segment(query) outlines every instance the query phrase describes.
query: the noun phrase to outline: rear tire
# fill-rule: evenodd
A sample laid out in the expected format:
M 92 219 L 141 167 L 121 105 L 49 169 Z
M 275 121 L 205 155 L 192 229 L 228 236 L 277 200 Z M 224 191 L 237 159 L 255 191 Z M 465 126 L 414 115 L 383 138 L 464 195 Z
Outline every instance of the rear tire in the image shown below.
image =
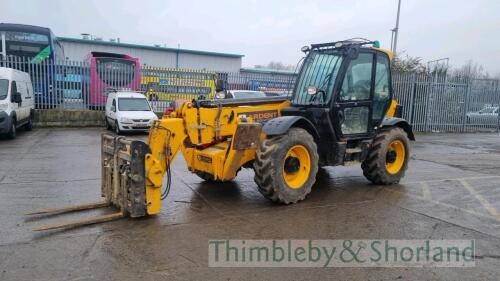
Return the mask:
M 261 143 L 256 153 L 256 157 L 254 163 L 254 169 L 255 173 L 254 180 L 258 186 L 259 192 L 272 201 L 287 204 L 295 203 L 304 199 L 311 191 L 312 187 L 315 182 L 318 169 L 318 162 L 319 158 L 316 144 L 313 138 L 306 130 L 299 128 L 290 128 L 286 135 L 277 136 L 266 139 Z
M 404 130 L 398 127 L 394 127 L 380 131 L 375 138 L 367 157 L 361 165 L 364 176 L 374 184 L 383 185 L 387 185 L 399 183 L 400 180 L 404 175 L 407 169 L 408 163 L 410 156 L 410 148 L 408 136 Z
M 24 126 L 24 130 L 27 131 L 31 131 L 33 128 L 32 116 L 30 116 L 29 119 L 28 124 L 27 122 Z

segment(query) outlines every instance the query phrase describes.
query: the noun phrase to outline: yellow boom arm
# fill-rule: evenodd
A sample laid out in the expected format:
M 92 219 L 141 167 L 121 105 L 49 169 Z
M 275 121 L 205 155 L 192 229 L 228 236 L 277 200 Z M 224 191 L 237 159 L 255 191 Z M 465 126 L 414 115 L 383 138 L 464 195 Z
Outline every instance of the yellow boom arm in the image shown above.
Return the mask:
M 151 152 L 145 156 L 147 214 L 156 214 L 160 212 L 161 204 L 161 188 L 163 184 L 163 178 L 167 171 L 167 167 L 172 163 L 180 149 L 190 171 L 207 176 L 216 181 L 228 181 L 233 179 L 241 167 L 255 159 L 255 153 L 259 140 L 264 137 L 261 132 L 262 123 L 254 122 L 279 117 L 281 110 L 289 105 L 289 101 L 279 101 L 251 106 L 194 107 L 192 103 L 185 103 L 172 114 L 157 121 L 152 128 L 149 135 L 148 142 Z

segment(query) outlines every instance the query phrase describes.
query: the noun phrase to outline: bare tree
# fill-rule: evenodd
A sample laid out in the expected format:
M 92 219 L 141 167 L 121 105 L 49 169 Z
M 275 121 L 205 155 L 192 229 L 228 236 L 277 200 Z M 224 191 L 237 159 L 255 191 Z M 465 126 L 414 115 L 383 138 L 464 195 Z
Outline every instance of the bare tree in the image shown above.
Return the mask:
M 281 62 L 272 61 L 265 65 L 256 65 L 253 67 L 258 68 L 263 68 L 277 70 L 294 70 L 296 66 L 292 65 L 286 65 Z
M 422 58 L 418 57 L 412 57 L 406 54 L 405 51 L 401 51 L 403 52 L 398 52 L 398 54 L 394 59 L 392 63 L 392 71 L 397 72 L 413 72 L 422 73 L 427 71 L 427 69 L 424 63 L 422 63 Z
M 476 63 L 471 60 L 469 60 L 466 64 L 460 67 L 456 68 L 452 71 L 452 75 L 456 77 L 466 77 L 474 79 L 486 79 L 490 78 L 490 77 L 489 73 L 485 70 L 483 66 Z

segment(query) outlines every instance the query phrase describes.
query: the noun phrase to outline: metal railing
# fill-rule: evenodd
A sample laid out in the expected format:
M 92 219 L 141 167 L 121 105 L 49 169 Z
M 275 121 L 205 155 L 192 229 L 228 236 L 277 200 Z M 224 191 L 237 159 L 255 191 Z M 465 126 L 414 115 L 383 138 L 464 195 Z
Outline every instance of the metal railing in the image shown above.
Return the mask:
M 413 125 L 415 131 L 432 132 L 459 132 L 498 131 L 500 127 L 500 82 L 496 80 L 486 80 L 413 73 L 393 73 L 393 87 L 396 98 L 403 107 L 403 117 Z M 220 73 L 214 71 L 184 70 L 156 67 L 143 66 L 140 71 L 140 86 L 133 90 L 141 90 L 148 97 L 155 111 L 162 112 L 177 99 L 191 99 L 200 94 L 212 99 L 218 79 L 222 80 L 228 90 L 260 90 L 269 95 L 287 95 L 292 92 L 296 77 L 293 73 L 288 75 L 256 72 Z M 107 93 L 113 86 L 92 85 L 95 81 L 95 77 L 91 77 L 91 68 L 88 62 L 80 61 L 54 61 L 33 62 L 29 59 L 14 57 L 8 57 L 0 61 L 0 66 L 15 68 L 29 73 L 32 79 L 36 108 L 41 109 L 58 109 L 103 110 Z M 112 80 L 117 85 L 126 85 L 131 78 L 130 74 L 133 70 L 122 67 L 95 66 L 103 80 Z
M 393 87 L 396 98 L 403 107 L 403 117 L 411 123 L 415 131 L 430 132 L 465 132 L 488 131 L 498 131 L 500 126 L 500 89 L 498 80 L 472 79 L 465 77 L 451 77 L 444 75 L 434 75 L 410 73 L 393 73 Z

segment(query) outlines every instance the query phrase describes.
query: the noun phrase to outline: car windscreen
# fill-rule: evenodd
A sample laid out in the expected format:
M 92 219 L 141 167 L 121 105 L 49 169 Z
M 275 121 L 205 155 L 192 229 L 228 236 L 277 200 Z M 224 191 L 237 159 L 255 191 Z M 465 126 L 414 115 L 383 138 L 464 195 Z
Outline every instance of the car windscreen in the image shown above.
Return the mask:
M 144 98 L 118 98 L 118 110 L 121 111 L 151 111 L 150 105 L 149 105 L 148 101 Z
M 9 81 L 6 79 L 0 79 L 0 100 L 2 100 L 6 99 L 8 95 L 8 91 Z
M 293 104 L 307 105 L 321 102 L 326 104 L 330 99 L 333 93 L 333 88 L 343 60 L 343 55 L 340 51 L 333 51 L 323 52 L 313 51 L 306 57 L 300 73 L 292 100 Z M 325 93 L 319 98 L 315 95 L 308 94 L 308 89 L 311 87 L 315 87 Z
M 479 111 L 479 113 L 494 113 L 496 108 L 492 107 L 488 107 L 490 108 L 485 108 Z
M 263 92 L 253 92 L 247 91 L 249 92 L 243 91 L 241 92 L 234 92 L 232 93 L 235 99 L 244 99 L 257 98 L 266 97 L 266 94 Z

